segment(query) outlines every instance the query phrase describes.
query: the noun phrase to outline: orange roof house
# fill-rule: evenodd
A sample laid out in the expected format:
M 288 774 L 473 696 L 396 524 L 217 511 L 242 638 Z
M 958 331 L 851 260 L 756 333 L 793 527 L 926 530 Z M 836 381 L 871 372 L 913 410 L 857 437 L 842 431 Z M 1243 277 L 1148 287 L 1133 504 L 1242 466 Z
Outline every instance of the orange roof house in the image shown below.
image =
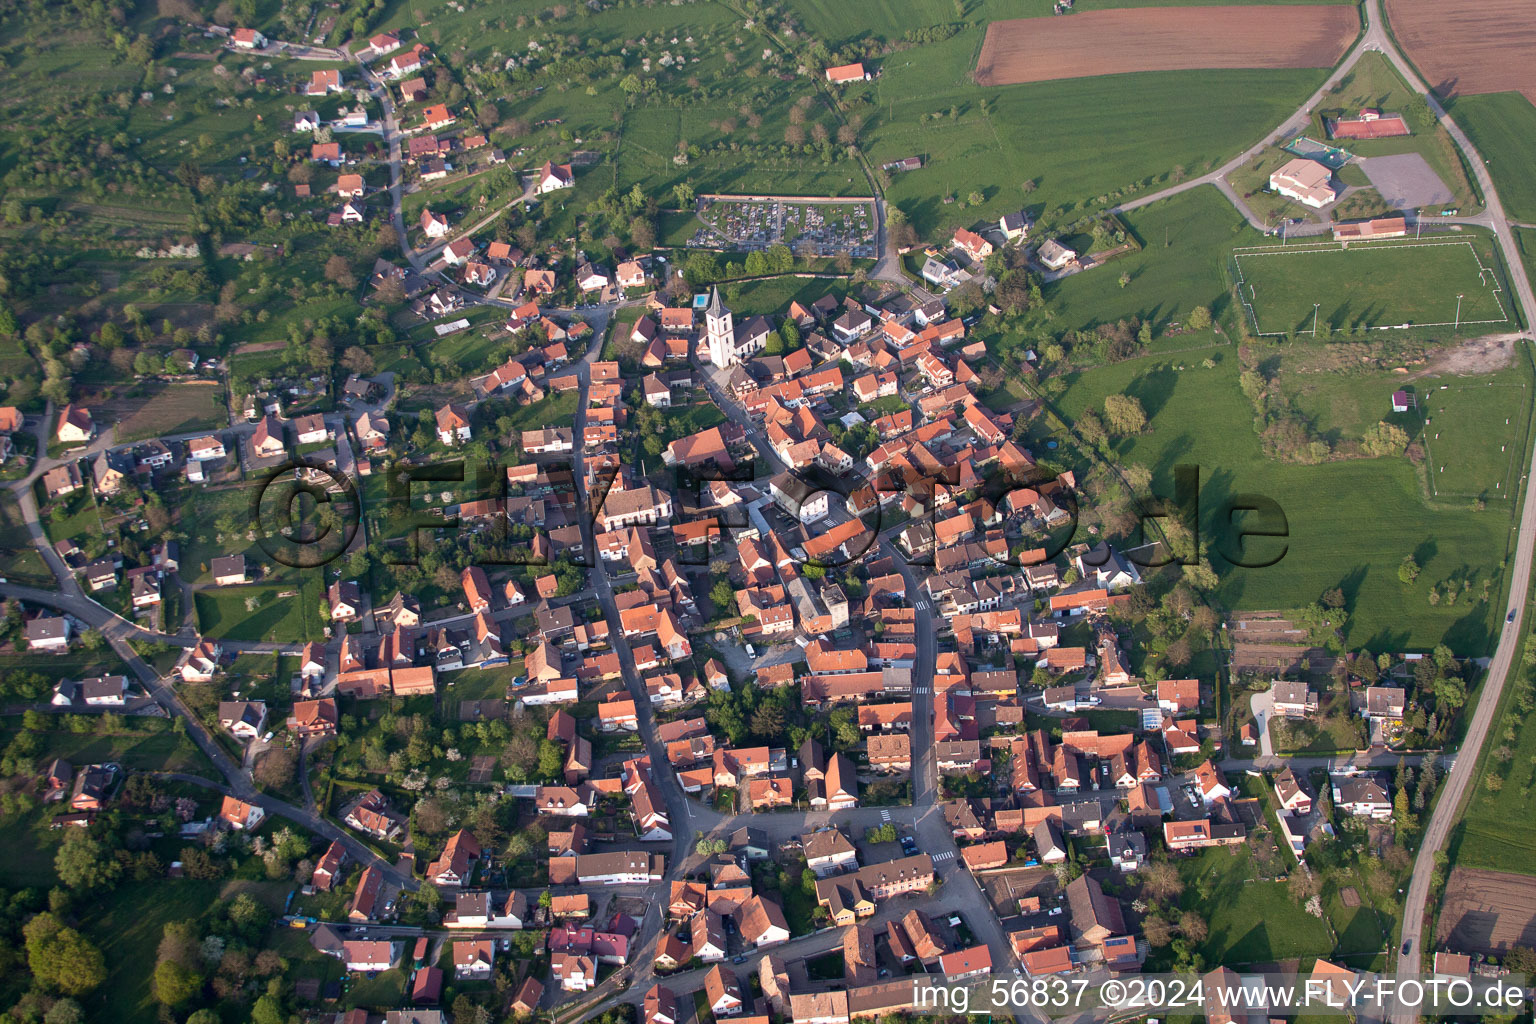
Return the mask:
M 849 82 L 867 80 L 871 77 L 862 62 L 830 67 L 825 70 L 825 76 L 827 81 L 834 84 L 841 84 Z

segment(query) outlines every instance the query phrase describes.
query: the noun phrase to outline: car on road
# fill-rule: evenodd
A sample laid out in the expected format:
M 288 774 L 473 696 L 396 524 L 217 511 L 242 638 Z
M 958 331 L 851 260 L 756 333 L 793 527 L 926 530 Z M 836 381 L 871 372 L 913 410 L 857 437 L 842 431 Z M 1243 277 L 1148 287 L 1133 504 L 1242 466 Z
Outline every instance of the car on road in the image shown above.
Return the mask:
M 913 837 L 909 836 L 903 836 L 901 840 L 901 846 L 904 853 L 910 856 L 918 853 L 918 847 Z
M 1413 942 L 1409 940 L 1402 943 L 1401 952 L 1403 955 L 1407 955 L 1410 951 Z
M 748 958 L 745 954 L 734 957 L 732 961 L 735 964 L 742 964 L 746 962 Z
M 1516 616 L 1516 611 L 1512 610 L 1507 614 L 1506 623 L 1514 623 Z

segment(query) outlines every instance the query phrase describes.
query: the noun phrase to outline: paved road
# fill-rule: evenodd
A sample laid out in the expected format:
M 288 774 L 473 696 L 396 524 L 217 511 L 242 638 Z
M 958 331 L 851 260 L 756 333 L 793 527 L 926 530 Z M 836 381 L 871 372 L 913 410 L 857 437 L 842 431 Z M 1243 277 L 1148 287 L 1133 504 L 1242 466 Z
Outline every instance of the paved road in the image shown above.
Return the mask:
M 1507 611 L 1516 621 L 1505 625 L 1461 747 L 1423 835 L 1405 899 L 1401 943 L 1395 970 L 1400 979 L 1421 971 L 1426 953 L 1422 928 L 1435 854 L 1443 848 L 1461 812 L 1461 805 L 1474 778 L 1480 752 L 1486 740 L 1506 681 L 1515 663 L 1527 609 L 1536 538 L 1536 504 L 1527 492 L 1522 508 L 1514 555 Z M 1465 157 L 1484 196 L 1485 215 L 1497 239 L 1528 326 L 1536 312 L 1536 298 L 1499 196 L 1478 151 L 1387 36 L 1380 0 L 1367 0 L 1366 7 L 1374 34 L 1385 41 L 1380 48 L 1413 89 L 1426 96 L 1428 104 Z M 1389 1016 L 1394 1023 L 1414 1020 L 1417 1015 L 1411 1007 L 1397 1006 Z M 1536 476 L 1535 452 L 1525 480 Z
M 416 272 L 421 273 L 425 264 L 411 246 L 402 211 L 402 198 L 403 192 L 401 134 L 396 107 L 387 82 L 367 66 L 360 51 L 356 58 L 361 76 L 370 89 L 370 93 L 379 99 L 382 110 L 382 138 L 387 148 L 390 183 L 388 189 L 391 219 L 400 249 Z

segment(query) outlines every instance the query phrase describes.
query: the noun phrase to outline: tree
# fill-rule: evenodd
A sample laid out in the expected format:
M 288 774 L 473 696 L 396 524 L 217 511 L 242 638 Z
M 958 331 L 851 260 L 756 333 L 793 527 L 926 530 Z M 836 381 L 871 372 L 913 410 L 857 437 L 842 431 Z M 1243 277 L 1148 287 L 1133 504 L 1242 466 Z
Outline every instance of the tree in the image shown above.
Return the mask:
M 83 995 L 98 987 L 106 978 L 105 961 L 99 949 L 73 929 L 67 927 L 51 913 L 42 913 L 34 917 L 23 929 L 28 965 L 36 982 L 45 989 L 69 996 Z
M 1438 705 L 1441 710 L 1455 711 L 1465 704 L 1467 695 L 1465 685 L 1459 677 L 1453 676 L 1439 676 L 1434 683 L 1434 691 Z
M 1398 571 L 1398 577 L 1403 584 L 1411 584 L 1417 579 L 1421 571 L 1418 564 L 1412 555 L 1407 555 L 1402 559 Z
M 539 744 L 538 769 L 540 775 L 546 778 L 558 776 L 562 772 L 565 761 L 564 752 L 558 743 L 546 738 Z
M 679 207 L 685 209 L 692 207 L 695 199 L 695 193 L 693 187 L 686 181 L 673 186 L 674 196 Z
M 153 985 L 156 998 L 163 1004 L 173 1007 L 184 1004 L 200 992 L 203 984 L 203 975 L 177 960 L 164 960 L 157 965 L 153 977 Z
M 1316 876 L 1299 866 L 1296 870 L 1292 871 L 1288 879 L 1287 886 L 1290 897 L 1298 904 L 1303 904 L 1310 898 L 1320 892 L 1320 882 Z
M 353 289 L 356 285 L 356 281 L 349 264 L 345 257 L 339 254 L 335 254 L 330 257 L 325 264 L 324 273 L 327 280 L 337 284 L 344 289 Z
M 1167 862 L 1154 862 L 1147 865 L 1142 872 L 1142 885 L 1145 892 L 1159 902 L 1167 902 L 1176 899 L 1183 892 L 1184 884 L 1176 866 Z
M 758 736 L 771 739 L 782 735 L 786 724 L 784 708 L 780 704 L 772 702 L 764 702 L 754 713 L 751 720 L 751 731 Z
M 341 358 L 341 365 L 351 373 L 361 376 L 369 376 L 375 372 L 375 364 L 373 358 L 366 350 L 359 346 L 350 346 L 345 349 Z
M 280 747 L 271 747 L 258 761 L 254 770 L 254 778 L 264 787 L 274 789 L 286 789 L 294 780 L 296 773 L 296 757 L 293 751 Z
M 287 1018 L 280 1001 L 269 992 L 258 998 L 252 1007 L 251 1018 L 253 1024 L 284 1024 Z
M 1173 928 L 1166 919 L 1159 915 L 1154 914 L 1145 918 L 1142 923 L 1142 932 L 1151 947 L 1161 947 L 1169 945 L 1173 935 Z
M 1409 442 L 1408 434 L 1399 427 L 1384 421 L 1377 424 L 1366 431 L 1362 441 L 1362 447 L 1367 454 L 1376 457 L 1401 455 L 1406 449 Z
M 1514 973 L 1528 975 L 1536 974 L 1536 952 L 1531 947 L 1516 945 L 1507 952 L 1504 958 L 1504 966 Z
M 121 872 L 121 866 L 112 856 L 106 844 L 86 830 L 69 829 L 55 857 L 55 867 L 61 882 L 71 889 L 83 892 L 109 885 L 116 881 Z
M 1187 325 L 1191 330 L 1202 331 L 1210 328 L 1212 321 L 1211 313 L 1206 306 L 1197 306 L 1188 313 Z
M 78 1003 L 71 999 L 64 998 L 56 1001 L 48 1010 L 43 1019 L 43 1024 L 85 1024 L 86 1019 L 84 1011 Z
M 1123 395 L 1110 395 L 1105 398 L 1105 415 L 1111 429 L 1118 434 L 1126 435 L 1139 433 L 1146 428 L 1147 418 L 1141 403 L 1135 397 Z

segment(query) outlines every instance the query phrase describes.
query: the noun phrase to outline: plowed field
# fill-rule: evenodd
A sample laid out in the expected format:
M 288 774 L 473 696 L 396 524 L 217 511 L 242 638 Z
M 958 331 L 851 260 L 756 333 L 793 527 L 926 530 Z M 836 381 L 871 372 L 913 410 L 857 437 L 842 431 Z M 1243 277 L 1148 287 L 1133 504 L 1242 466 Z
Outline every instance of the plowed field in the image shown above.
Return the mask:
M 1359 29 L 1356 9 L 1337 5 L 1274 5 L 1270 6 L 1164 7 L 1088 11 L 1069 15 L 995 21 L 988 28 L 975 71 L 976 83 L 988 86 L 1137 72 L 1207 69 L 1330 67 L 1342 57 Z
M 1518 90 L 1536 104 L 1536 61 L 1531 60 L 1536 48 L 1536 5 L 1527 0 L 1386 0 L 1387 16 L 1399 43 L 1433 89 L 1442 95 L 1492 93 Z

